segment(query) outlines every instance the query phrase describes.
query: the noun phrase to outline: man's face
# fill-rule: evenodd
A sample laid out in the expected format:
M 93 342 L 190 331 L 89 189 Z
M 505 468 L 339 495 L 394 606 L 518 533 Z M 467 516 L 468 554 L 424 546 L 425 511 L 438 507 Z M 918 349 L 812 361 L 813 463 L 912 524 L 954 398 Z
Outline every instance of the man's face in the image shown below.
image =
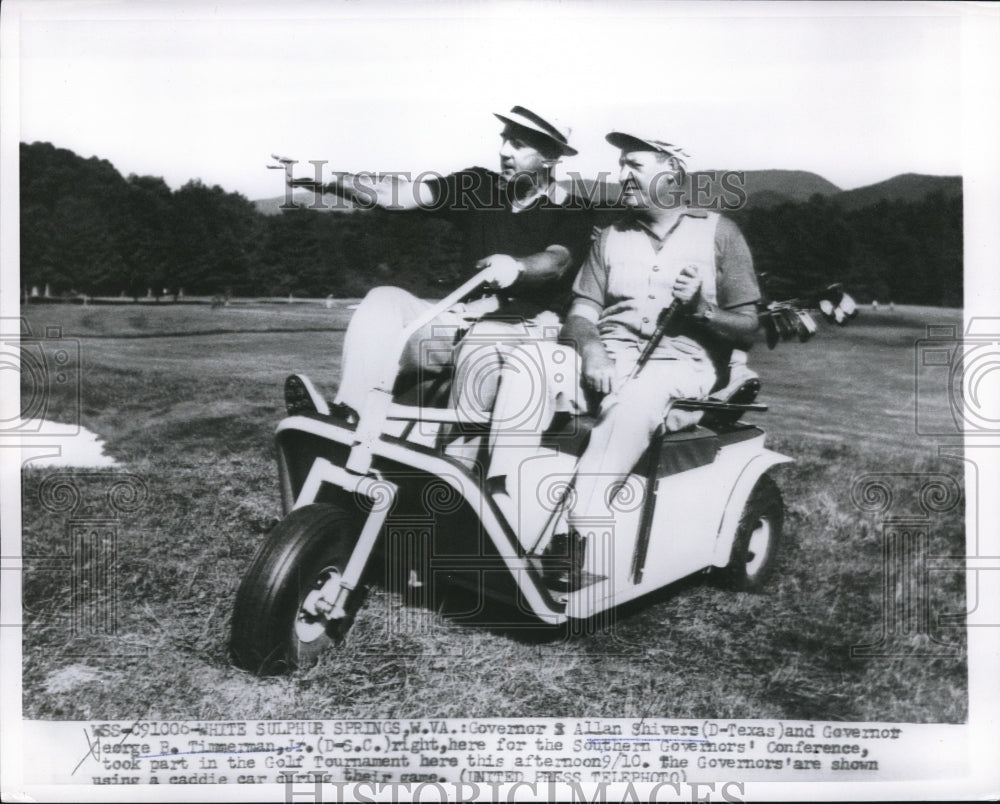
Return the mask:
M 502 144 L 499 152 L 500 160 L 500 175 L 503 180 L 509 182 L 516 176 L 544 177 L 545 173 L 545 165 L 550 160 L 526 140 L 522 132 L 511 126 L 507 126 L 501 133 Z
M 619 179 L 622 189 L 622 200 L 627 206 L 638 209 L 664 208 L 671 205 L 677 190 L 676 173 L 671 170 L 670 162 L 654 151 L 627 151 L 623 150 L 619 160 L 620 172 Z

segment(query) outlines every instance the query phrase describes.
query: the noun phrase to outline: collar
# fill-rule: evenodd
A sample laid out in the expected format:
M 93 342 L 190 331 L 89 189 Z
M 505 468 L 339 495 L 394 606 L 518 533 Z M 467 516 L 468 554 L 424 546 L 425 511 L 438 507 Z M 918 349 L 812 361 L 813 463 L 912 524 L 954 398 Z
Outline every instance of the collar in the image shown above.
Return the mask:
M 650 237 L 659 242 L 663 242 L 677 227 L 684 217 L 700 218 L 703 219 L 708 217 L 707 211 L 703 209 L 693 208 L 688 205 L 680 209 L 676 217 L 671 225 L 662 235 L 657 233 L 641 215 L 633 213 L 628 216 L 628 221 L 630 228 L 638 229 L 646 233 Z
M 511 212 L 517 213 L 526 209 L 534 204 L 541 199 L 546 198 L 555 205 L 563 205 L 569 197 L 568 191 L 566 189 L 554 182 L 550 182 L 545 188 L 540 188 L 536 187 L 533 191 L 523 198 L 519 199 L 512 199 L 511 206 Z

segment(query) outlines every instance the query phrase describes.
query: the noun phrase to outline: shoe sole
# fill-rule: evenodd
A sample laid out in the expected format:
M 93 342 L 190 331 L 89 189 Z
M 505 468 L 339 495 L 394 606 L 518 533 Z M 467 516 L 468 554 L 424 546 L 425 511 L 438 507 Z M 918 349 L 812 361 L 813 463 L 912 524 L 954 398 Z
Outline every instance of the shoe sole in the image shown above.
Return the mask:
M 285 395 L 286 409 L 291 416 L 306 413 L 318 413 L 327 417 L 330 411 L 326 402 L 317 391 L 309 379 L 302 375 L 290 375 L 285 382 Z

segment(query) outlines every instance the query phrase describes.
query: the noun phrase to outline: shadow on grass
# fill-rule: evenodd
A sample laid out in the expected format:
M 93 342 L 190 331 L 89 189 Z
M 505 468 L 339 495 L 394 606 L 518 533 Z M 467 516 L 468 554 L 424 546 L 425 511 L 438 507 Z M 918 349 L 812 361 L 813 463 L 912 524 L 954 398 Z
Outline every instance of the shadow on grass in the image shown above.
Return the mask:
M 524 646 L 552 646 L 572 644 L 578 647 L 582 655 L 592 654 L 596 658 L 607 654 L 608 645 L 613 642 L 615 655 L 642 655 L 646 649 L 638 642 L 627 642 L 618 632 L 619 626 L 647 614 L 651 608 L 669 603 L 690 590 L 706 585 L 708 577 L 705 573 L 697 573 L 653 592 L 586 619 L 571 619 L 559 625 L 551 625 L 540 621 L 519 598 L 512 585 L 510 598 L 487 597 L 467 587 L 445 583 L 434 584 L 424 601 L 415 600 L 411 590 L 386 588 L 387 592 L 403 595 L 404 605 L 415 605 L 436 613 L 459 634 L 462 629 L 483 631 Z

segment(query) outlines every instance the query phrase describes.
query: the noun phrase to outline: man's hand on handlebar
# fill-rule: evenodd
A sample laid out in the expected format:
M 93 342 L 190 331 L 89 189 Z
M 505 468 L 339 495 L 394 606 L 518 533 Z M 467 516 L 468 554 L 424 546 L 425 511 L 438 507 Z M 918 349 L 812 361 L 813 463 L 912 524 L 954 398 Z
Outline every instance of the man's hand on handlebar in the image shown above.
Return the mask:
M 450 308 L 450 311 L 460 316 L 466 321 L 470 323 L 477 321 L 484 316 L 499 309 L 500 303 L 496 296 L 486 296 L 467 302 L 457 304 Z
M 522 269 L 522 264 L 511 256 L 503 254 L 494 254 L 478 261 L 475 268 L 479 271 L 485 271 L 484 280 L 487 288 L 493 290 L 506 289 L 513 285 L 520 276 Z

